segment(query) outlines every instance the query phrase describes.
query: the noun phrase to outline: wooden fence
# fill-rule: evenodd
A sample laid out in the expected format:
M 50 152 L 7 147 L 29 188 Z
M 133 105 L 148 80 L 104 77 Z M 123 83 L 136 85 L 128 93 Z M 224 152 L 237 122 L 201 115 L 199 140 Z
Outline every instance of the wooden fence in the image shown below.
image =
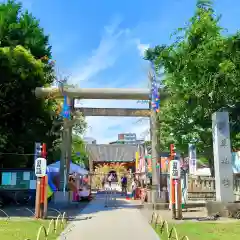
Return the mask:
M 188 200 L 215 200 L 216 195 L 215 184 L 215 178 L 209 177 L 200 177 L 192 176 L 188 178 Z M 235 176 L 234 175 L 234 179 L 233 190 L 236 197 L 236 201 L 240 200 L 240 178 Z

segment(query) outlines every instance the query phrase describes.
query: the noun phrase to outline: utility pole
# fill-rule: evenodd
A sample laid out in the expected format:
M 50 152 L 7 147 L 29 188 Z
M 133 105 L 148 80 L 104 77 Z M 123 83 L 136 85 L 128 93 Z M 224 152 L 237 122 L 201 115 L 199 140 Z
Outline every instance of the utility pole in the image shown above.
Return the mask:
M 177 198 L 176 200 L 175 187 L 175 181 L 172 179 L 171 174 L 171 169 L 169 169 L 170 173 L 169 171 L 170 179 L 170 192 L 169 197 L 170 199 L 169 203 L 170 201 L 170 205 L 172 212 L 172 218 L 175 219 L 176 219 L 176 202 Z M 175 158 L 176 154 L 175 152 L 175 148 L 174 144 L 170 144 L 170 164 L 169 164 L 171 167 L 171 160 L 172 162 Z

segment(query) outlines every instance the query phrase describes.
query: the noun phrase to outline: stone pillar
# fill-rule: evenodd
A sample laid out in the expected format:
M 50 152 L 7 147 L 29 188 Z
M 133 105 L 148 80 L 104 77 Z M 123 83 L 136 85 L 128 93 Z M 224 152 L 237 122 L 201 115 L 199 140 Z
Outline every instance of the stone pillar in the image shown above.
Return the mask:
M 62 143 L 61 150 L 60 171 L 60 187 L 59 192 L 56 193 L 54 198 L 56 203 L 68 204 L 69 200 L 69 196 L 68 192 L 67 191 L 66 193 L 64 188 L 68 188 L 68 180 L 70 165 L 71 154 L 72 148 L 71 150 L 72 144 L 72 126 L 70 120 L 66 118 L 64 118 L 63 122 Z M 70 106 L 70 111 L 72 110 L 71 105 L 71 101 L 72 100 L 68 99 L 68 103 Z
M 62 142 L 61 151 L 60 170 L 60 178 L 59 191 L 54 193 L 54 201 L 56 204 L 67 205 L 68 203 L 68 194 L 64 191 L 64 187 L 66 187 L 64 184 L 64 183 L 66 179 L 67 166 L 66 163 L 66 136 L 67 138 L 66 132 L 66 128 L 67 120 L 64 119 L 64 128 L 62 132 Z
M 71 158 L 72 150 L 72 126 L 69 126 L 67 130 L 66 149 L 67 147 L 66 152 L 67 150 L 66 159 L 67 163 L 66 161 L 67 174 L 66 172 L 67 176 L 69 175 L 70 167 Z
M 151 202 L 155 203 L 158 197 L 158 185 L 157 166 L 158 153 L 157 148 L 157 133 L 156 112 L 153 110 L 151 110 L 150 128 L 151 144 L 152 151 L 151 155 L 152 169 L 152 180 L 151 193 L 152 191 L 151 198 Z
M 229 117 L 228 112 L 215 112 L 212 116 L 213 141 L 214 159 L 215 176 L 216 196 L 216 200 L 225 203 L 232 202 L 234 201 L 233 184 L 233 173 L 231 161 L 231 147 L 230 138 L 229 121 Z
M 63 191 L 64 191 L 64 184 L 66 172 L 66 142 L 65 144 L 67 135 L 66 132 L 66 120 L 64 120 L 64 128 L 62 132 L 62 137 L 61 152 L 60 169 L 60 189 L 58 190 Z
M 69 173 L 70 164 L 71 154 L 72 148 L 71 150 L 72 144 L 72 135 L 71 137 L 72 131 L 72 127 L 70 124 L 70 120 L 66 118 L 64 118 L 63 123 L 62 143 L 61 152 L 60 171 L 60 191 L 63 191 L 64 189 L 64 181 L 66 181 L 65 184 L 66 184 L 65 187 L 67 186 Z M 70 106 L 70 111 L 72 111 L 72 104 L 70 99 L 68 97 L 68 103 Z

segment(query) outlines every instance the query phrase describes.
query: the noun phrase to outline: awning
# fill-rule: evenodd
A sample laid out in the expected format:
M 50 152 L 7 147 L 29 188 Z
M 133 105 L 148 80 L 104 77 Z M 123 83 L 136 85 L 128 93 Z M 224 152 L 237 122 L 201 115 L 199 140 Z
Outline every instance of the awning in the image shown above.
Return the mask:
M 70 174 L 75 173 L 77 173 L 81 175 L 87 175 L 88 173 L 88 171 L 87 170 L 83 168 L 78 165 L 71 162 L 70 163 L 70 167 L 69 172 Z M 51 164 L 47 166 L 47 172 L 53 173 L 53 172 L 57 173 L 60 172 L 60 161 L 58 161 L 56 162 Z

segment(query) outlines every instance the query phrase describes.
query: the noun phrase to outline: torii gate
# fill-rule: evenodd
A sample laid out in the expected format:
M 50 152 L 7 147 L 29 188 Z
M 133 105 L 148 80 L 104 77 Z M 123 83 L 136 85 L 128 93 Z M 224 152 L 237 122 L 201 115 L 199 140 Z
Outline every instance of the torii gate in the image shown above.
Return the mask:
M 150 104 L 148 109 L 141 109 L 97 108 L 81 108 L 79 112 L 82 112 L 84 116 L 111 116 L 150 117 L 150 132 L 152 147 L 152 192 L 151 197 L 153 203 L 158 199 L 158 182 L 157 171 L 156 167 L 159 156 L 157 149 L 157 135 L 156 112 L 152 110 Z M 151 100 L 151 89 L 134 89 L 104 88 L 100 89 L 88 88 L 64 88 L 64 93 L 68 98 L 69 102 L 74 102 L 74 99 L 105 99 L 128 100 Z M 71 120 L 65 119 L 64 122 L 63 136 L 62 155 L 60 167 L 60 191 L 63 192 L 64 186 L 64 179 L 67 179 L 70 160 L 71 154 L 71 132 L 75 119 Z M 62 93 L 58 87 L 54 87 L 44 88 L 38 87 L 35 91 L 36 97 L 42 97 L 63 98 Z M 92 165 L 90 161 L 90 171 L 92 171 Z M 74 114 L 77 116 L 77 112 L 75 110 Z

